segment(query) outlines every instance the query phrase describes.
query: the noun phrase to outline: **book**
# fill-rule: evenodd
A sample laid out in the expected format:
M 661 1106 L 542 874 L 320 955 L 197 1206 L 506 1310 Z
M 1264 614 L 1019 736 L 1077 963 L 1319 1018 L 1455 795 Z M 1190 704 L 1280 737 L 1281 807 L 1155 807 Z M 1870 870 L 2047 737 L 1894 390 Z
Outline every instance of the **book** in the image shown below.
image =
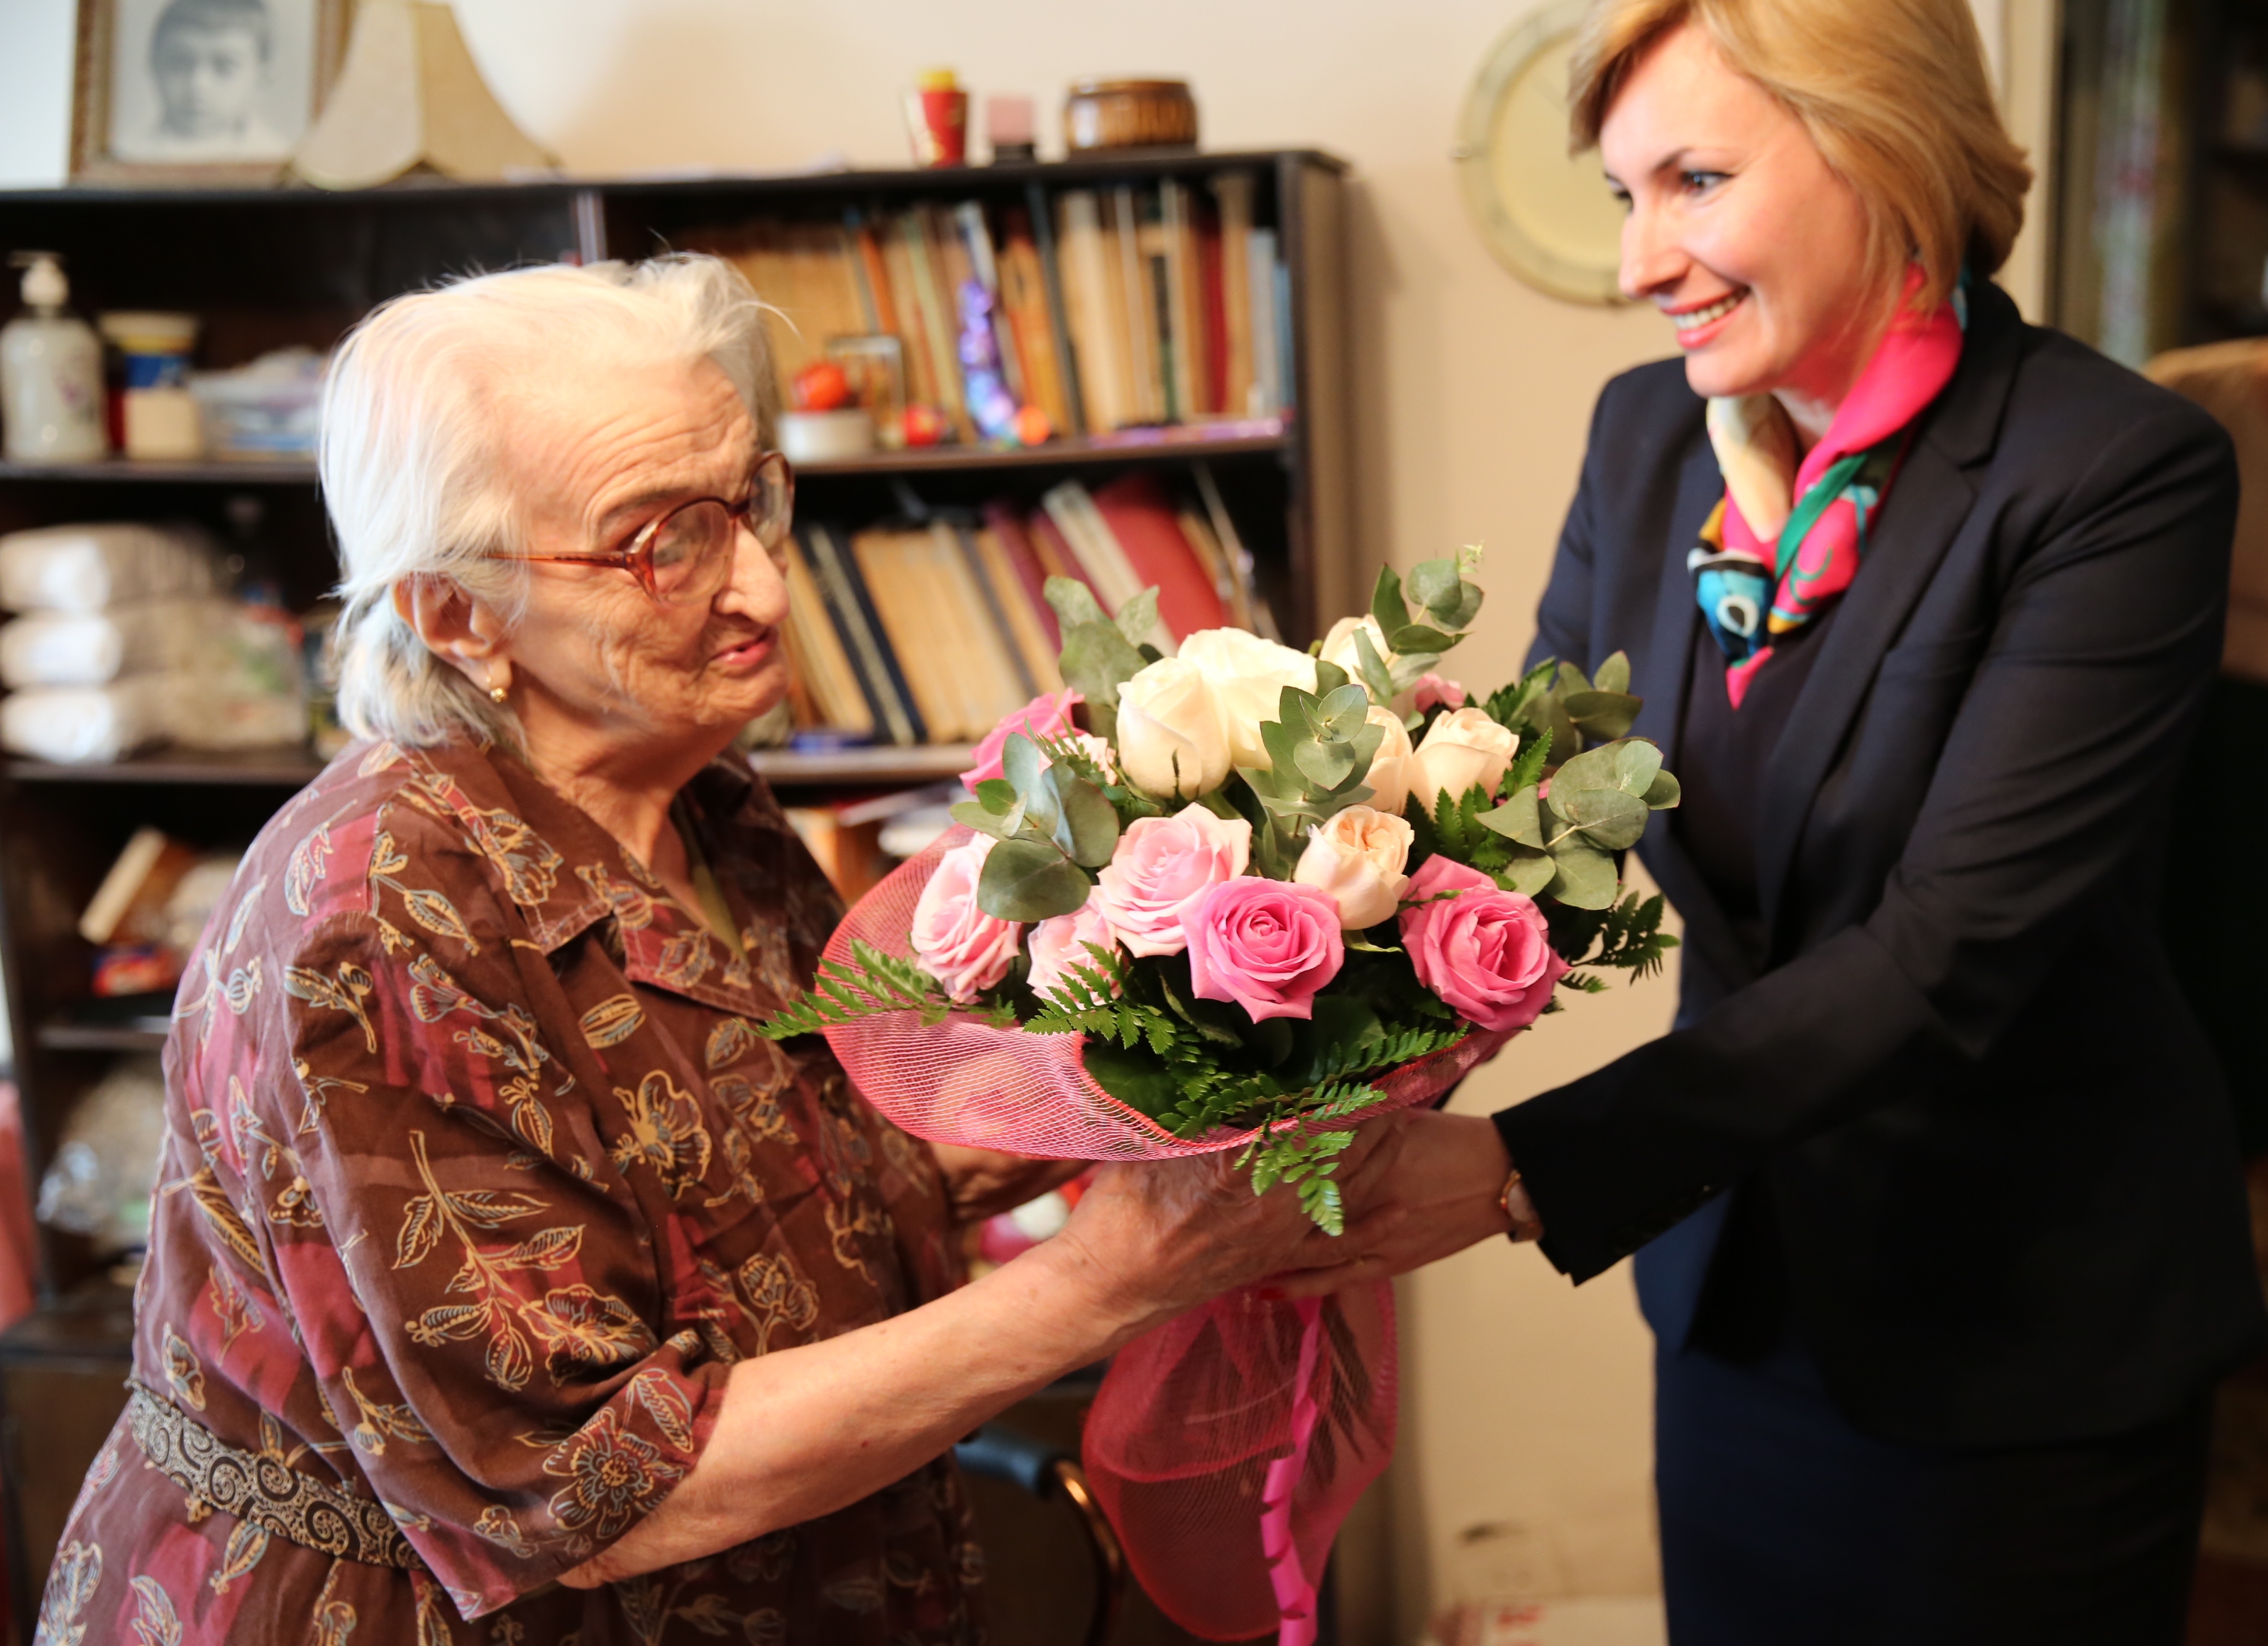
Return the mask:
M 1222 410 L 1238 418 L 1266 415 L 1256 407 L 1252 318 L 1252 292 L 1249 261 L 1255 179 L 1249 173 L 1226 173 L 1212 178 L 1211 187 L 1218 209 L 1221 296 L 1226 345 L 1223 362 Z
M 176 887 L 202 858 L 197 849 L 151 826 L 138 827 L 109 868 L 77 924 L 80 936 L 90 944 L 136 945 L 162 942 L 167 932 L 166 907 Z
M 942 660 L 953 676 L 963 706 L 963 737 L 973 740 L 985 735 L 999 720 L 1037 695 L 1035 685 L 1027 677 L 1005 618 L 990 597 L 990 584 L 961 532 L 940 519 L 930 525 L 924 546 L 938 599 L 936 609 L 946 615 L 947 633 Z
M 929 211 L 917 208 L 900 213 L 894 226 L 904 251 L 911 294 L 909 301 L 919 315 L 918 327 L 927 363 L 930 404 L 962 440 L 974 439 L 974 428 L 967 409 L 957 356 L 958 322 L 928 224 Z
M 1045 599 L 1044 584 L 1049 573 L 1034 544 L 1023 511 L 1009 502 L 997 499 L 983 509 L 984 529 L 999 547 L 1025 592 L 1029 606 L 1044 636 L 1046 654 L 1051 661 L 1060 653 L 1060 623 Z
M 1248 236 L 1248 283 L 1254 383 L 1250 396 L 1253 416 L 1279 416 L 1286 407 L 1281 396 L 1282 370 L 1279 359 L 1278 290 L 1276 252 L 1277 238 L 1274 230 L 1256 228 Z
M 1086 427 L 1090 433 L 1107 432 L 1138 421 L 1131 402 L 1131 364 L 1123 326 L 1113 322 L 1117 305 L 1113 298 L 1115 259 L 1104 231 L 1100 195 L 1092 190 L 1071 190 L 1062 195 L 1062 275 L 1084 401 Z
M 1211 574 L 1182 531 L 1178 511 L 1153 474 L 1138 471 L 1118 477 L 1091 493 L 1092 504 L 1131 569 L 1136 586 L 1158 588 L 1160 620 L 1176 643 L 1198 631 L 1226 626 L 1230 615 Z
M 1005 714 L 1041 694 L 1040 678 L 1032 669 L 1028 654 L 1011 615 L 1012 606 L 1020 612 L 1024 597 L 1011 571 L 1005 588 L 997 583 L 976 530 L 939 525 L 939 533 L 950 533 L 979 613 L 990 631 L 986 651 L 1001 664 L 1017 695 L 1001 713 Z
M 1033 696 L 1063 690 L 1059 668 L 1059 628 L 1040 591 L 1020 565 L 999 530 L 989 522 L 964 533 L 964 541 L 972 547 L 981 575 L 990 587 L 994 606 L 1012 640 Z
M 1170 371 L 1176 417 L 1182 422 L 1200 421 L 1211 408 L 1205 333 L 1202 314 L 1199 256 L 1190 194 L 1170 175 L 1159 183 L 1160 215 L 1166 280 L 1166 310 L 1172 343 Z
M 1079 364 L 1073 347 L 1052 217 L 1048 210 L 1044 191 L 1038 183 L 1027 186 L 1027 208 L 1046 300 L 1048 325 L 1059 370 L 1067 421 L 1057 425 L 1058 432 L 1084 437 L 1087 430 Z
M 1132 184 L 1116 185 L 1108 196 L 1110 216 L 1107 236 L 1113 256 L 1111 319 L 1116 329 L 1123 334 L 1129 377 L 1129 422 L 1146 426 L 1165 421 L 1166 409 L 1153 284 L 1145 246 L 1142 202 Z
M 999 251 L 1000 311 L 1013 338 L 1023 371 L 1026 400 L 1045 414 L 1053 430 L 1060 435 L 1075 432 L 1077 428 L 1058 353 L 1041 254 L 1033 237 L 1030 218 L 1021 208 L 1012 208 L 1004 216 L 1004 239 Z
M 800 543 L 791 536 L 784 546 L 784 577 L 788 595 L 788 614 L 784 633 L 794 676 L 806 702 L 797 705 L 799 726 L 823 726 L 871 737 L 875 723 L 873 709 L 830 614 Z
M 1063 577 L 1086 584 L 1100 602 L 1102 599 L 1049 512 L 1043 507 L 1025 517 L 1028 540 L 1046 578 Z
M 902 225 L 895 217 L 875 232 L 897 321 L 905 369 L 908 398 L 913 403 L 939 408 L 943 404 L 936 373 L 936 357 L 930 345 L 924 312 L 917 294 L 911 249 Z
M 1147 586 L 1137 573 L 1131 560 L 1095 504 L 1093 496 L 1080 482 L 1069 480 L 1043 494 L 1042 506 L 1086 572 L 1087 580 L 1105 610 L 1115 615 Z M 1176 640 L 1161 618 L 1146 639 L 1164 651 L 1172 651 Z
M 832 526 L 816 523 L 798 529 L 823 597 L 828 615 L 866 694 L 878 732 L 902 747 L 929 742 L 931 734 L 859 576 L 855 561 Z

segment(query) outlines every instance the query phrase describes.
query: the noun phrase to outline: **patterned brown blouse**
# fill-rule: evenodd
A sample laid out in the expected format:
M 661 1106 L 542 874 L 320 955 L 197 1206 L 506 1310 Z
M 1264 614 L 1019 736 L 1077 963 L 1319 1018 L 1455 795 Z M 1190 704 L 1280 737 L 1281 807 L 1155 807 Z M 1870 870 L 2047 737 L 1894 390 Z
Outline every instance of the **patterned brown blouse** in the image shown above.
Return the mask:
M 541 1646 L 688 1641 L 886 1642 L 976 1640 L 983 1563 L 949 1459 L 839 1512 L 711 1557 L 591 1592 L 552 1581 L 636 1525 L 691 1468 L 712 1428 L 733 1362 L 866 1326 L 942 1294 L 961 1278 L 942 1181 L 929 1150 L 871 1111 L 815 1041 L 777 1047 L 749 1027 L 807 977 L 840 907 L 762 783 L 721 761 L 688 786 L 680 808 L 742 935 L 739 957 L 589 819 L 508 754 L 461 743 L 419 751 L 372 744 L 350 748 L 264 829 L 191 962 L 167 1053 L 168 1121 L 151 1252 L 136 1299 L 136 1397 L 92 1467 L 48 1580 L 40 1642 Z

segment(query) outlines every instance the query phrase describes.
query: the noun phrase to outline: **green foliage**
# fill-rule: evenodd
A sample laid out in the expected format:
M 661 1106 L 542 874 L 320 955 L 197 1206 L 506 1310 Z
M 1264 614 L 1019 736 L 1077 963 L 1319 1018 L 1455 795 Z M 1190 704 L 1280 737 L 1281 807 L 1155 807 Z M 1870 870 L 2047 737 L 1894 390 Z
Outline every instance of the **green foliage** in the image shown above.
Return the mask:
M 1629 694 L 1630 667 L 1626 655 L 1616 651 L 1602 664 L 1595 680 L 1587 678 L 1576 665 L 1547 659 L 1520 680 L 1494 692 L 1484 707 L 1490 717 L 1521 736 L 1524 748 L 1535 739 L 1545 744 L 1545 776 L 1592 745 L 1626 738 L 1643 702 Z
M 1624 738 L 1596 746 L 1562 762 L 1552 775 L 1548 798 L 1535 782 L 1516 783 L 1506 802 L 1469 819 L 1510 843 L 1498 857 L 1473 848 L 1462 818 L 1454 832 L 1435 819 L 1436 848 L 1497 876 L 1501 885 L 1580 909 L 1602 911 L 1613 906 L 1620 887 L 1617 857 L 1641 839 L 1652 812 L 1678 804 L 1676 781 L 1662 769 L 1659 748 L 1644 739 Z M 1507 782 L 1527 777 L 1535 766 L 1517 761 Z
M 1089 726 L 1100 736 L 1113 736 L 1119 687 L 1150 662 L 1140 649 L 1143 636 L 1155 625 L 1155 591 L 1126 604 L 1116 623 L 1105 614 L 1086 585 L 1076 579 L 1052 576 L 1044 584 L 1044 595 L 1057 614 L 1063 638 L 1058 667 L 1066 683 L 1083 694 Z
M 866 1017 L 909 1010 L 918 1011 L 924 1026 L 940 1023 L 954 1006 L 940 985 L 910 960 L 891 956 L 858 939 L 851 944 L 851 964 L 821 961 L 813 988 L 755 1027 L 767 1039 L 778 1041 L 847 1024 Z M 1012 1015 L 1002 1008 L 980 1014 L 1004 1025 L 1013 1022 Z
M 979 784 L 975 798 L 952 807 L 954 819 L 998 841 L 987 857 L 977 886 L 978 907 L 994 917 L 1028 923 L 1074 910 L 1084 903 L 1093 882 L 1088 871 L 1108 863 L 1122 830 L 1122 813 L 1111 797 L 1086 775 L 1102 775 L 1091 760 L 1050 760 L 1034 738 L 1020 733 L 1008 737 L 1003 750 L 1004 777 Z
M 1548 912 L 1554 948 L 1574 968 L 1561 980 L 1563 985 L 1588 992 L 1600 992 L 1605 982 L 1593 974 L 1603 970 L 1622 970 L 1640 980 L 1657 972 L 1679 939 L 1659 930 L 1665 908 L 1661 895 L 1644 899 L 1633 893 L 1602 909 L 1587 909 L 1562 905 Z
M 1363 686 L 1347 681 L 1343 670 L 1318 662 L 1318 684 L 1331 688 L 1318 695 L 1288 685 L 1281 690 L 1278 720 L 1263 723 L 1259 729 L 1270 761 L 1269 768 L 1245 768 L 1240 774 L 1262 810 L 1265 826 L 1255 830 L 1255 865 L 1271 878 L 1287 878 L 1295 864 L 1307 831 L 1344 808 L 1372 797 L 1364 782 L 1384 734 L 1384 728 L 1368 723 L 1370 696 Z

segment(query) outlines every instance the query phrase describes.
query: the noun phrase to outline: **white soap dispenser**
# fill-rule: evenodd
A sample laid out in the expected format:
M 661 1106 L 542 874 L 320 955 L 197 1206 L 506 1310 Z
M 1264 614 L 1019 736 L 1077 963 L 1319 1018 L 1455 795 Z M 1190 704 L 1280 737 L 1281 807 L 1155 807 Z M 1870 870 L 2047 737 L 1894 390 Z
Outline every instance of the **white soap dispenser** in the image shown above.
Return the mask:
M 11 262 L 26 268 L 20 290 L 26 311 L 0 329 L 0 443 L 9 461 L 26 463 L 68 463 L 100 459 L 107 452 L 101 344 L 92 328 L 64 307 L 70 290 L 57 253 L 26 252 L 15 254 Z

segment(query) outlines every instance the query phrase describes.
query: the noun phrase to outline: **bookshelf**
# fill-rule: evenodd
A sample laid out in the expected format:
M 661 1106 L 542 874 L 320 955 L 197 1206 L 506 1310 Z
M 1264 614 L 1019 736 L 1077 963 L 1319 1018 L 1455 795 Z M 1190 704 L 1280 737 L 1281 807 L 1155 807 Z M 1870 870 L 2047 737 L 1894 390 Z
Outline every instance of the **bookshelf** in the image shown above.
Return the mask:
M 976 508 L 1005 496 L 1027 507 L 1066 479 L 1098 485 L 1143 472 L 1178 484 L 1202 463 L 1253 560 L 1255 581 L 1288 641 L 1303 644 L 1359 595 L 1351 531 L 1349 368 L 1342 243 L 1344 165 L 1314 151 L 1160 154 L 936 172 L 864 171 L 780 177 L 472 187 L 425 183 L 342 195 L 295 189 L 183 192 L 122 188 L 0 193 L 0 248 L 50 247 L 66 254 L 79 312 L 137 308 L 195 312 L 202 320 L 199 364 L 225 368 L 289 343 L 326 348 L 378 301 L 462 271 L 569 259 L 632 258 L 688 246 L 733 224 L 814 224 L 921 207 L 1005 212 L 1066 190 L 1206 190 L 1219 177 L 1248 177 L 1253 223 L 1273 231 L 1282 267 L 1285 405 L 1257 415 L 1215 415 L 1168 426 L 1100 430 L 1018 450 L 961 443 L 799 466 L 799 512 L 858 525 L 900 511 L 909 491 L 940 510 Z M 209 847 L 246 841 L 320 765 L 302 748 L 222 755 L 166 750 L 106 767 L 0 758 L 0 951 L 34 1181 L 77 1099 L 121 1055 L 157 1051 L 163 1029 L 89 998 L 89 950 L 76 934 L 77 915 L 127 837 L 144 823 Z M 82 1240 L 42 1228 L 40 1312 L 0 1340 L 11 1590 L 25 1639 L 63 1514 L 121 1398 L 131 1316 L 122 1294 Z M 0 532 L 85 519 L 193 519 L 228 541 L 233 506 L 240 551 L 301 610 L 320 598 L 335 574 L 313 474 L 304 462 L 112 460 L 45 468 L 0 463 Z M 753 763 L 791 801 L 885 792 L 939 782 L 966 767 L 968 746 L 959 744 L 758 753 Z M 244 536 L 245 498 L 257 500 L 258 527 Z M 0 320 L 13 312 L 13 285 L 0 294 Z

